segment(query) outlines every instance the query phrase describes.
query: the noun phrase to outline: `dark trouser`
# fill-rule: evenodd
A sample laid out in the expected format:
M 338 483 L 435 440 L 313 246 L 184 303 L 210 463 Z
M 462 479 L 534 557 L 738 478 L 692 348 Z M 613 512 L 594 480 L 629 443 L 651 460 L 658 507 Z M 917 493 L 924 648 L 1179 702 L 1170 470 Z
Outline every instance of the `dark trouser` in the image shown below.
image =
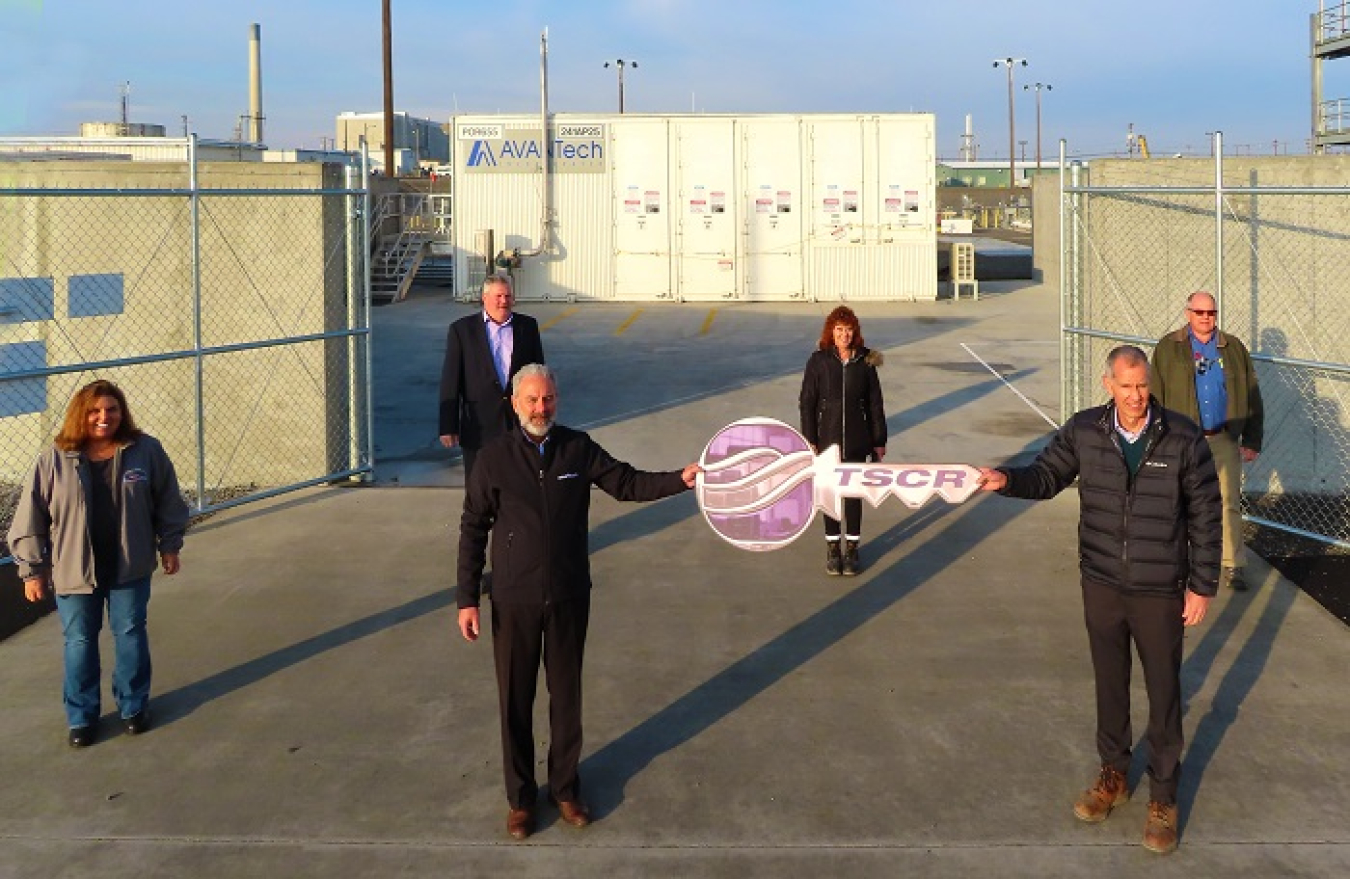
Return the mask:
M 589 614 L 589 595 L 557 603 L 542 604 L 493 601 L 491 622 L 499 701 L 505 782 L 508 802 L 512 808 L 534 808 L 538 792 L 534 771 L 533 710 L 539 666 L 542 656 L 550 699 L 549 708 L 550 736 L 548 760 L 548 782 L 553 798 L 562 801 L 580 800 L 578 767 L 582 746 L 582 669 Z
M 461 445 L 461 450 L 462 460 L 465 476 L 465 480 L 466 486 L 472 470 L 478 451 L 477 447 L 471 449 Z
M 1097 744 L 1101 761 L 1127 774 L 1133 741 L 1130 714 L 1131 639 L 1139 655 L 1149 701 L 1148 729 L 1150 800 L 1174 804 L 1181 770 L 1180 760 L 1184 742 L 1182 727 L 1180 672 L 1183 650 L 1183 596 L 1131 594 L 1082 578 L 1084 609 L 1096 684 L 1097 714 Z
M 862 500 L 858 498 L 845 498 L 843 502 L 844 522 L 845 527 L 844 536 L 850 539 L 858 539 L 861 534 Z M 825 515 L 824 519 L 825 529 L 827 539 L 837 539 L 840 535 L 840 520 Z

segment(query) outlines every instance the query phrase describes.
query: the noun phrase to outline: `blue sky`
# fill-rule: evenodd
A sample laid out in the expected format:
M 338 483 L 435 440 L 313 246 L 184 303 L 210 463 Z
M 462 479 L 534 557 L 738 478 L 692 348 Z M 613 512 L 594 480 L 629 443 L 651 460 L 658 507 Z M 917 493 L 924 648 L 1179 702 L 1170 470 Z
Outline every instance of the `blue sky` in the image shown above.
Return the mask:
M 1309 20 L 1318 0 L 1230 0 L 1224 3 L 1151 0 L 925 3 L 911 0 L 600 0 L 393 0 L 395 104 L 400 111 L 442 120 L 455 113 L 538 112 L 538 36 L 550 28 L 550 108 L 556 112 L 615 112 L 617 79 L 602 63 L 619 57 L 639 62 L 625 74 L 626 110 L 649 113 L 934 112 L 938 121 L 938 154 L 957 157 L 966 114 L 972 114 L 981 158 L 1008 157 L 1007 79 L 991 61 L 1009 55 L 1029 60 L 1016 71 L 1017 137 L 1035 155 L 1035 97 L 1021 86 L 1042 81 L 1042 144 L 1047 157 L 1061 136 L 1075 155 L 1122 153 L 1130 122 L 1156 153 L 1208 152 L 1206 132 L 1222 129 L 1230 150 L 1305 152 L 1310 125 Z M 382 107 L 380 0 L 235 0 L 228 2 L 137 0 L 0 0 L 0 134 L 78 134 L 79 122 L 118 120 L 121 84 L 130 81 L 131 121 L 160 123 L 181 134 L 183 114 L 201 138 L 231 139 L 248 102 L 248 27 L 261 24 L 266 138 L 271 147 L 315 147 L 334 134 L 334 116 L 345 110 L 376 112 Z M 1325 97 L 1350 97 L 1350 59 L 1326 64 Z

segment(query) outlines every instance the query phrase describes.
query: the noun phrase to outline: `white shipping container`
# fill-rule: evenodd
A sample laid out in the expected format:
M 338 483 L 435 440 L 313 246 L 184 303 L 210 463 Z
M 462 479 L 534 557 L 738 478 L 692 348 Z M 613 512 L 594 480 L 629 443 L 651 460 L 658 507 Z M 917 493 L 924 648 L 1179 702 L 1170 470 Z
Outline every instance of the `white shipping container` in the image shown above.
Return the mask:
M 521 300 L 770 301 L 933 300 L 937 295 L 934 117 L 930 114 L 804 115 L 560 115 L 551 116 L 547 140 L 541 138 L 539 116 L 464 116 L 454 119 L 453 239 L 457 261 L 456 296 L 477 298 L 469 279 L 481 279 L 484 256 L 473 250 L 488 229 L 498 250 L 530 252 L 540 246 L 545 179 L 551 196 L 550 240 L 541 255 L 524 258 L 513 273 Z M 553 158 L 545 177 L 545 155 Z

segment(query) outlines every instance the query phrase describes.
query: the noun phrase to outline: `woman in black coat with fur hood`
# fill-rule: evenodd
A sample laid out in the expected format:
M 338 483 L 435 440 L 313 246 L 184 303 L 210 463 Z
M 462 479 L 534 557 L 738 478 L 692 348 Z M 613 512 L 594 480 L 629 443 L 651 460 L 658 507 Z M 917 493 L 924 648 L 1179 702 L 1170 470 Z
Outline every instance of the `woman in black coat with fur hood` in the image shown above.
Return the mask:
M 841 305 L 826 317 L 816 351 L 806 363 L 800 395 L 801 431 L 816 454 L 832 445 L 839 446 L 842 461 L 851 463 L 880 462 L 884 458 L 887 436 L 883 398 L 877 368 L 883 364 L 883 355 L 865 347 L 859 320 L 850 308 Z M 859 571 L 858 546 L 861 535 L 862 502 L 860 498 L 844 499 L 844 528 L 841 541 L 840 520 L 825 516 L 828 574 L 852 576 Z

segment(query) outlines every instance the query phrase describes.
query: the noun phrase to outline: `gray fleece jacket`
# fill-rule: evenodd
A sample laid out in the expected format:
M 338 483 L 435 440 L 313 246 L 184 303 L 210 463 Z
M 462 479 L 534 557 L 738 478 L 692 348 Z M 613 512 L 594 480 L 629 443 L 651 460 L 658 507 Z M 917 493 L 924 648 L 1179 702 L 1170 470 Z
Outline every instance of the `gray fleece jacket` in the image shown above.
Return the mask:
M 81 451 L 65 452 L 51 445 L 39 457 L 27 479 L 7 539 L 22 579 L 47 574 L 56 594 L 92 594 L 96 585 L 94 552 L 88 532 L 88 509 L 90 466 Z M 148 577 L 157 568 L 157 553 L 179 553 L 190 512 L 182 497 L 173 465 L 159 441 L 144 434 L 118 448 L 114 458 L 114 497 L 119 525 L 118 583 Z

